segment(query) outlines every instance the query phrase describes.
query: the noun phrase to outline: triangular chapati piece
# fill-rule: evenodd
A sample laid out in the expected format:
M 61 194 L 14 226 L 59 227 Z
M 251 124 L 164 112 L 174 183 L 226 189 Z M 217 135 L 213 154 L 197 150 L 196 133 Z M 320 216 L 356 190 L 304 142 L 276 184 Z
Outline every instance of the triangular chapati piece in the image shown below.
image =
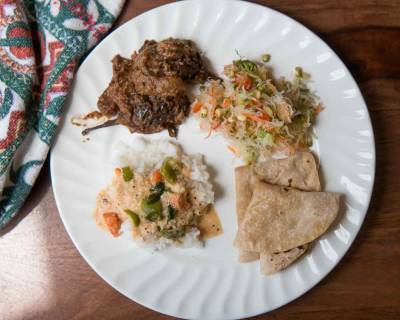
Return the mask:
M 275 185 L 291 187 L 305 191 L 320 191 L 321 189 L 317 166 L 313 154 L 305 151 L 283 159 L 272 159 L 252 165 L 252 170 L 254 174 L 260 177 L 264 182 Z
M 286 251 L 274 253 L 261 252 L 260 257 L 260 270 L 262 274 L 269 275 L 280 271 L 284 269 L 290 265 L 302 255 L 305 253 L 309 246 L 310 245 L 306 244 Z
M 253 184 L 253 193 L 249 206 L 238 231 L 236 242 L 238 248 L 249 251 L 264 252 L 277 252 L 289 250 L 313 241 L 326 231 L 338 214 L 339 208 L 339 194 L 328 192 L 306 192 L 291 188 L 271 185 L 263 182 L 258 181 Z

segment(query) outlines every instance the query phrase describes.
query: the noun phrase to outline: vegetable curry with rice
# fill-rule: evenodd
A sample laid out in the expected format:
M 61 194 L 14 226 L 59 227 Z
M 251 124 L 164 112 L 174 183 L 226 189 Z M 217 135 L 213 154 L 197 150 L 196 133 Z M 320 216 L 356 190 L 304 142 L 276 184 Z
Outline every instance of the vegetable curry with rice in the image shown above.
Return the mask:
M 128 166 L 115 169 L 111 185 L 99 193 L 97 200 L 97 204 L 94 215 L 99 226 L 106 229 L 115 237 L 119 236 L 122 232 L 124 224 L 128 223 L 133 237 L 141 240 L 145 243 L 151 243 L 163 237 L 175 243 L 179 244 L 188 232 L 195 230 L 205 239 L 223 233 L 218 217 L 210 204 L 202 198 L 191 178 L 191 164 L 176 157 L 169 156 L 164 158 L 160 167 L 144 172 L 139 172 Z

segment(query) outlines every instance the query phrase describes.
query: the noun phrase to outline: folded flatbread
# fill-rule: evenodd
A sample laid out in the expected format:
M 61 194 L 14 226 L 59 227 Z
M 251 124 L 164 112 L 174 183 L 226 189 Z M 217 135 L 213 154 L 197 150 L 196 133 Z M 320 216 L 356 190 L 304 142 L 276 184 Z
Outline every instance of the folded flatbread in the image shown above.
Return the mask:
M 260 254 L 261 253 L 252 251 L 244 250 L 239 249 L 239 254 L 238 256 L 239 262 L 250 262 L 261 259 L 260 258 Z
M 244 217 L 252 196 L 251 184 L 252 172 L 251 166 L 243 166 L 235 168 L 235 177 L 236 199 L 236 210 L 238 225 L 240 225 Z
M 261 273 L 268 275 L 275 273 L 285 268 L 291 264 L 302 255 L 307 249 L 309 245 L 307 244 L 282 252 L 272 253 L 262 252 L 260 256 L 260 269 Z
M 284 159 L 273 159 L 253 165 L 253 173 L 259 177 L 264 181 L 270 184 L 291 187 L 306 191 L 320 191 L 321 189 L 316 163 L 312 153 L 303 151 Z
M 250 166 L 244 166 L 235 168 L 236 194 L 236 208 L 238 227 L 243 219 L 247 209 L 249 203 L 251 199 L 252 193 L 250 181 L 252 176 L 252 170 Z M 249 262 L 260 259 L 260 254 L 257 252 L 253 252 L 239 249 L 239 262 Z
M 308 243 L 316 239 L 325 232 L 337 216 L 339 209 L 339 194 L 328 192 L 306 192 L 291 188 L 272 185 L 259 181 L 253 183 L 253 191 L 252 198 L 237 234 L 236 243 L 238 248 L 249 251 L 274 253 L 289 250 Z
M 252 193 L 252 181 L 260 179 L 269 183 L 286 186 L 291 186 L 302 190 L 319 191 L 321 188 L 316 164 L 313 155 L 309 152 L 300 152 L 293 156 L 283 159 L 271 159 L 267 161 L 259 163 L 253 166 L 243 166 L 235 169 L 236 191 L 237 215 L 238 225 L 240 225 L 251 199 Z M 303 251 L 297 248 L 285 252 L 273 254 L 273 260 L 271 260 L 271 253 L 265 252 L 256 252 L 239 249 L 239 262 L 249 262 L 260 259 L 262 273 L 271 273 L 263 270 L 275 270 L 271 272 L 276 272 L 288 266 L 303 253 L 306 251 L 306 244 Z

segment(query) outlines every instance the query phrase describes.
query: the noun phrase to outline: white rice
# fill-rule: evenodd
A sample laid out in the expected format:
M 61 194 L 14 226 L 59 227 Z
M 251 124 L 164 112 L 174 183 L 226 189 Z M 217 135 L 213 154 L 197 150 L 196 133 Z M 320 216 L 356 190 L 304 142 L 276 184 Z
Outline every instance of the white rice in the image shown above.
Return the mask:
M 182 153 L 179 146 L 171 141 L 163 139 L 151 140 L 136 136 L 131 136 L 127 139 L 118 141 L 113 147 L 112 154 L 112 163 L 119 167 L 130 166 L 138 172 L 142 173 L 146 171 L 161 167 L 161 165 L 166 156 L 170 156 L 180 158 Z
M 153 241 L 144 242 L 139 239 L 135 239 L 135 241 L 140 247 L 150 251 L 159 251 L 165 249 L 170 246 L 182 248 L 202 248 L 205 244 L 199 239 L 200 232 L 197 228 L 193 228 L 183 236 L 180 240 L 180 242 L 175 242 L 169 239 L 165 238 L 154 239 Z M 130 219 L 126 219 L 121 225 L 121 238 L 128 240 L 132 240 L 131 232 L 133 227 Z
M 214 194 L 212 185 L 209 181 L 209 174 L 201 154 L 189 155 L 184 154 L 180 146 L 173 141 L 165 139 L 152 140 L 136 136 L 132 136 L 123 141 L 119 141 L 112 149 L 112 160 L 113 164 L 119 167 L 130 166 L 136 171 L 143 173 L 160 167 L 165 157 L 170 156 L 177 158 L 187 166 L 191 168 L 191 185 L 189 186 L 196 195 L 197 199 L 205 205 L 214 203 Z M 199 237 L 201 232 L 196 228 L 193 228 L 189 233 L 188 231 L 177 246 L 184 248 L 202 247 L 203 244 Z M 161 250 L 171 245 L 176 246 L 178 243 L 165 238 L 159 238 L 149 242 L 140 242 L 141 246 L 147 249 L 154 250 Z M 121 232 L 124 237 L 131 234 L 132 225 L 129 219 L 121 225 Z
M 203 155 L 200 154 L 190 155 L 191 156 L 183 155 L 182 160 L 185 165 L 191 168 L 191 176 L 192 182 L 190 187 L 191 187 L 196 196 L 199 201 L 208 204 L 212 204 L 214 201 L 214 194 L 213 190 L 212 185 L 209 181 L 209 173 L 207 172 L 207 168 L 203 161 Z

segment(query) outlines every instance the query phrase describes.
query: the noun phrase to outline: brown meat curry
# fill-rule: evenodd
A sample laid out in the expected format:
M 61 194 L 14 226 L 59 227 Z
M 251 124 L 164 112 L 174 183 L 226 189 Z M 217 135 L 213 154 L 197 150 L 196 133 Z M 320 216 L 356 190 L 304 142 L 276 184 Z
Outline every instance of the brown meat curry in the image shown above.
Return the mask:
M 84 130 L 83 135 L 96 128 L 119 124 L 127 126 L 131 132 L 146 133 L 154 133 L 167 129 L 171 136 L 176 136 L 176 126 L 182 123 L 189 112 L 190 101 L 186 93 L 186 84 L 204 83 L 209 77 L 214 77 L 207 69 L 198 49 L 197 49 L 193 41 L 169 38 L 159 42 L 146 40 L 138 52 L 134 52 L 129 60 L 118 55 L 112 59 L 113 69 L 113 76 L 109 85 L 99 98 L 97 105 L 101 113 L 111 119 L 102 125 Z

